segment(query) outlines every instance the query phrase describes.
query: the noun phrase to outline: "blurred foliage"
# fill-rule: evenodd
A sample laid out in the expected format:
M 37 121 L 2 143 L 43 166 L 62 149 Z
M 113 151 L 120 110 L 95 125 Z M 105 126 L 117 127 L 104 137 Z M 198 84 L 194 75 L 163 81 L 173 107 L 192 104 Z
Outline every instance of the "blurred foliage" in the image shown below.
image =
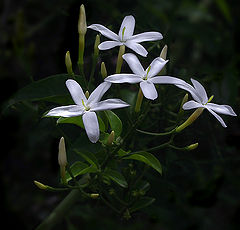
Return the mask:
M 2 95 L 2 111 L 11 96 L 19 89 L 36 80 L 48 81 L 47 76 L 66 72 L 64 63 L 65 51 L 70 50 L 73 62 L 77 60 L 77 26 L 79 6 L 85 4 L 88 25 L 95 23 L 103 24 L 117 32 L 124 16 L 131 14 L 136 18 L 136 32 L 150 31 L 160 31 L 165 38 L 159 42 L 143 44 L 151 53 L 151 57 L 156 58 L 165 44 L 169 46 L 167 73 L 189 81 L 190 76 L 200 80 L 215 97 L 217 104 L 230 104 L 239 115 L 239 68 L 240 64 L 239 41 L 239 0 L 203 0 L 199 1 L 183 0 L 141 0 L 133 1 L 121 0 L 95 0 L 83 2 L 75 0 L 60 1 L 21 0 L 17 1 L 3 0 L 0 4 L 0 83 Z M 142 212 L 136 212 L 128 221 L 121 219 L 97 201 L 80 200 L 63 223 L 59 224 L 55 229 L 131 229 L 195 229 L 231 229 L 235 230 L 239 228 L 240 204 L 240 184 L 239 180 L 240 172 L 239 139 L 240 135 L 239 118 L 224 117 L 228 125 L 228 129 L 223 129 L 215 119 L 204 112 L 196 123 L 184 131 L 184 137 L 177 138 L 177 145 L 182 146 L 199 141 L 199 148 L 191 152 L 181 152 L 169 149 L 154 152 L 163 165 L 163 177 L 152 170 L 147 171 L 145 179 L 151 183 L 147 187 L 148 195 L 156 199 L 154 203 Z M 64 130 L 73 141 L 72 145 L 78 142 L 73 134 L 79 132 L 83 139 L 84 133 L 76 126 L 69 126 L 68 124 L 56 125 L 54 119 L 41 118 L 47 107 L 51 109 L 53 102 L 57 104 L 56 98 L 39 103 L 22 101 L 21 97 L 16 103 L 1 114 L 1 121 L 3 133 L 1 142 L 3 147 L 1 165 L 1 192 L 4 223 L 10 228 L 16 225 L 21 229 L 32 229 L 47 215 L 66 194 L 39 191 L 32 182 L 36 179 L 44 183 L 56 185 L 56 178 L 59 174 L 57 162 L 57 150 L 58 140 Z M 177 112 L 179 107 L 179 98 L 184 96 L 183 92 L 173 87 L 159 87 L 159 95 L 147 122 L 142 123 L 142 129 L 160 133 L 164 127 L 171 126 L 175 113 L 169 114 L 169 110 Z M 117 49 L 112 49 L 107 52 L 100 52 L 101 58 L 105 62 L 108 73 L 113 73 L 117 55 Z M 138 134 L 132 143 L 127 143 L 137 149 L 158 145 L 158 136 L 149 144 L 149 138 L 142 134 Z M 85 60 L 86 66 L 90 64 L 95 34 L 92 30 L 87 32 Z M 137 88 L 132 85 L 122 92 L 122 99 L 130 102 L 135 100 Z M 95 72 L 96 83 L 102 82 L 101 77 Z M 149 59 L 142 58 L 141 62 L 147 67 Z M 60 88 L 58 97 L 66 89 Z M 89 149 L 98 147 L 89 144 Z M 139 173 L 144 169 L 140 164 Z M 149 199 L 141 202 L 153 202 Z M 127 70 L 126 64 L 122 69 Z M 44 89 L 47 95 L 48 89 Z

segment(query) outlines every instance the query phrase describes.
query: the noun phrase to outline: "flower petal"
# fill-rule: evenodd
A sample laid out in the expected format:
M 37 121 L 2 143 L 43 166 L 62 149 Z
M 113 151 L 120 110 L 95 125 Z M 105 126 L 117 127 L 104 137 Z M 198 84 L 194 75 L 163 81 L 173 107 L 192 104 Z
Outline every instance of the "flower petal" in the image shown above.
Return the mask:
M 142 77 L 138 75 L 134 74 L 114 74 L 112 75 L 111 75 L 104 79 L 104 81 L 110 82 L 113 83 L 138 83 L 142 81 Z
M 110 88 L 111 84 L 111 83 L 108 82 L 104 82 L 100 84 L 91 94 L 88 99 L 87 104 L 88 105 L 93 104 L 100 101 L 102 97 L 109 88 Z
M 205 104 L 209 101 L 208 100 L 207 94 L 204 88 L 201 83 L 196 80 L 192 79 L 191 80 L 192 82 L 194 87 L 196 90 L 200 98 L 202 103 Z
M 69 105 L 67 106 L 62 106 L 51 109 L 45 116 L 62 117 L 70 117 L 79 116 L 83 114 L 84 112 L 84 107 L 80 105 Z
M 115 109 L 122 108 L 130 106 L 130 105 L 123 101 L 119 99 L 109 99 L 105 100 L 95 104 L 92 108 L 91 106 L 91 111 L 97 111 L 110 110 Z
M 122 45 L 122 43 L 117 41 L 107 41 L 103 42 L 97 47 L 101 50 L 105 50 L 110 49 L 114 47 Z
M 156 76 L 158 74 L 168 61 L 169 60 L 165 60 L 159 57 L 158 57 L 154 59 L 151 64 L 150 63 L 151 68 L 148 74 L 149 79 L 150 78 Z
M 224 128 L 228 127 L 227 126 L 221 117 L 212 110 L 206 106 L 206 107 L 211 114 L 219 121 Z
M 142 81 L 140 84 L 140 86 L 144 96 L 148 99 L 155 100 L 158 96 L 158 94 L 156 89 L 154 85 L 151 81 Z
M 132 36 L 134 31 L 135 25 L 135 20 L 133 16 L 131 14 L 130 16 L 126 16 L 123 20 L 119 31 L 119 36 L 122 41 L 125 41 Z
M 84 93 L 83 92 L 82 88 L 81 87 L 75 80 L 70 79 L 66 81 L 66 85 L 71 95 L 74 102 L 78 105 L 82 105 L 82 99 L 84 102 L 84 104 L 87 100 Z
M 128 39 L 125 43 L 126 46 L 134 51 L 138 54 L 142 56 L 146 57 L 148 53 L 146 49 L 141 45 L 135 42 L 129 40 Z
M 212 103 L 207 103 L 206 107 L 207 107 L 216 112 L 217 113 L 228 115 L 234 116 L 238 116 L 237 115 L 229 105 L 220 105 Z
M 133 41 L 138 43 L 146 41 L 152 41 L 161 40 L 163 37 L 161 33 L 157 32 L 146 32 L 142 33 L 132 36 L 129 40 Z
M 84 125 L 87 135 L 89 139 L 92 143 L 96 143 L 98 141 L 99 137 L 99 132 L 100 134 L 99 127 L 97 116 L 95 112 L 87 111 L 82 117 Z
M 104 36 L 115 41 L 120 41 L 119 36 L 115 33 L 110 30 L 104 26 L 99 24 L 93 24 L 87 27 L 89 28 L 99 32 Z
M 145 71 L 144 70 L 139 60 L 136 55 L 135 55 L 131 53 L 126 53 L 128 54 L 124 54 L 122 57 L 128 64 L 131 69 L 133 73 L 141 76 L 144 76 Z
M 185 110 L 195 109 L 196 108 L 205 107 L 203 105 L 193 100 L 191 100 L 185 103 L 184 104 L 182 108 Z
M 149 79 L 155 84 L 173 84 L 179 88 L 183 89 L 191 93 L 193 99 L 200 103 L 202 103 L 200 99 L 199 100 L 199 96 L 194 88 L 189 84 L 183 80 L 180 79 L 175 77 L 167 76 L 159 76 Z

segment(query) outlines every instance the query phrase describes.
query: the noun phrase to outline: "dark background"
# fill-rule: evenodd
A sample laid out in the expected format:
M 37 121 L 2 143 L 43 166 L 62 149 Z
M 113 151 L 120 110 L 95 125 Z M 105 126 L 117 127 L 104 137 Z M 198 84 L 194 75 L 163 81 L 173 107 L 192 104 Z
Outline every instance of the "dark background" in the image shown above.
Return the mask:
M 1 0 L 0 5 L 0 81 L 2 106 L 1 123 L 1 200 L 2 222 L 10 229 L 17 224 L 18 229 L 33 229 L 57 204 L 66 195 L 40 191 L 33 183 L 35 179 L 50 185 L 55 185 L 58 176 L 57 153 L 57 144 L 61 134 L 53 122 L 42 118 L 41 103 L 21 102 L 5 110 L 6 103 L 15 92 L 29 83 L 54 74 L 66 72 L 64 61 L 66 51 L 70 50 L 72 59 L 76 64 L 78 39 L 77 28 L 79 5 L 85 4 L 88 25 L 97 23 L 107 26 L 117 33 L 124 16 L 132 14 L 136 20 L 135 34 L 146 31 L 160 31 L 165 38 L 156 45 L 144 43 L 145 47 L 151 49 L 151 57 L 154 58 L 159 55 L 162 47 L 167 43 L 169 63 L 168 74 L 188 80 L 193 77 L 203 83 L 210 95 L 214 94 L 214 102 L 221 104 L 230 104 L 239 115 L 239 66 L 240 62 L 239 27 L 239 1 L 215 0 L 192 1 L 188 0 L 147 0 L 130 1 L 106 0 L 97 1 L 55 0 L 50 1 L 40 0 Z M 60 225 L 55 229 L 147 229 L 204 229 L 239 229 L 240 207 L 240 192 L 239 119 L 222 115 L 229 128 L 224 129 L 212 115 L 204 113 L 196 124 L 186 132 L 185 138 L 200 143 L 199 148 L 191 152 L 174 152 L 167 149 L 162 160 L 165 172 L 161 179 L 154 173 L 147 175 L 152 185 L 150 194 L 156 198 L 156 202 L 150 207 L 136 214 L 128 221 L 120 218 L 96 201 L 82 203 L 72 209 L 73 223 L 66 217 L 65 225 Z M 106 63 L 109 73 L 113 73 L 117 48 L 101 53 L 101 57 Z M 86 39 L 85 64 L 90 63 L 93 44 L 96 33 L 88 30 Z

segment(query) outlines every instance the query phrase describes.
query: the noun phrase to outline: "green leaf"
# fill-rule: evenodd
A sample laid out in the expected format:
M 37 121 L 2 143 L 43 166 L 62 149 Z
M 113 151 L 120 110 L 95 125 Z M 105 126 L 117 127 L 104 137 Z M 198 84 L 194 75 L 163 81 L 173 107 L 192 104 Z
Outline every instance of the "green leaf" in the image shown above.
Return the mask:
M 89 163 L 96 168 L 99 168 L 99 164 L 97 159 L 94 154 L 93 154 L 90 152 L 85 152 L 81 151 L 81 152 L 75 149 L 74 149 L 77 154 L 78 154 Z
M 134 212 L 138 210 L 146 207 L 152 204 L 155 200 L 155 198 L 149 197 L 143 197 L 141 198 L 133 204 L 133 205 L 129 210 L 130 212 Z
M 88 173 L 90 173 L 97 172 L 97 171 L 96 167 L 94 167 L 90 166 L 85 163 L 78 161 L 76 162 L 75 163 L 71 165 L 70 169 L 74 177 Z M 72 179 L 72 178 L 68 172 L 66 174 L 66 180 L 69 181 Z
M 120 135 L 122 131 L 122 123 L 119 117 L 113 112 L 109 110 L 110 111 L 104 111 L 109 121 L 110 126 L 111 128 L 115 133 L 115 137 L 121 136 Z
M 107 168 L 104 172 L 105 177 L 106 176 L 118 184 L 122 187 L 126 188 L 128 186 L 127 182 L 121 173 L 118 172 L 118 171 Z
M 69 104 L 72 100 L 70 95 L 65 84 L 66 80 L 70 78 L 69 75 L 65 74 L 60 74 L 56 75 L 50 76 L 49 77 L 36 81 L 33 82 L 21 89 L 11 97 L 9 101 L 5 104 L 4 109 L 6 109 L 10 106 L 14 105 L 16 103 L 26 101 L 45 101 L 54 102 L 60 104 Z M 76 75 L 75 77 L 76 77 L 81 80 L 80 81 L 81 86 L 83 86 L 83 81 L 81 77 Z
M 57 121 L 58 124 L 65 123 L 74 124 L 84 129 L 85 129 L 84 126 L 82 118 L 82 116 L 77 116 L 75 117 L 67 117 L 69 118 L 60 117 Z M 98 116 L 97 115 L 99 126 L 100 131 L 103 132 L 106 130 L 105 125 L 101 118 Z
M 125 157 L 122 158 L 125 159 L 130 159 L 137 160 L 143 162 L 148 165 L 155 169 L 157 171 L 162 175 L 162 167 L 159 161 L 155 156 L 150 153 L 146 152 L 138 152 L 136 153 L 131 154 L 133 155 L 128 155 Z

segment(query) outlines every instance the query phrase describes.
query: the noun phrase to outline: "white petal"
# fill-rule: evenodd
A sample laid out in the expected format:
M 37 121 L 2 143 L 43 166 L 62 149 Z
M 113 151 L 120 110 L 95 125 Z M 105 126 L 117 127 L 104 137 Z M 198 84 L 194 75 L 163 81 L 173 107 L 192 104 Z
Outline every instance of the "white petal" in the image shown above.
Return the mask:
M 163 37 L 161 33 L 157 32 L 146 32 L 132 36 L 129 40 L 133 41 L 138 43 L 146 41 L 152 41 L 161 40 Z
M 192 97 L 198 102 L 201 103 L 201 100 L 200 100 L 198 95 L 195 89 L 189 84 L 183 80 L 175 77 L 167 76 L 159 76 L 151 78 L 151 81 L 155 84 L 173 84 L 179 88 L 183 89 L 191 93 Z
M 169 60 L 165 60 L 159 57 L 158 57 L 154 59 L 151 64 L 150 63 L 151 68 L 148 74 L 148 78 L 149 76 L 150 78 L 156 76 L 158 74 L 168 61 Z
M 217 113 L 228 115 L 234 116 L 238 116 L 236 114 L 231 107 L 232 106 L 226 105 L 220 105 L 212 103 L 209 103 L 205 106 L 216 112 Z
M 124 54 L 122 57 L 128 64 L 131 69 L 133 73 L 141 76 L 144 76 L 145 71 L 144 70 L 139 60 L 136 55 L 135 55 L 131 53 L 126 53 L 128 54 Z
M 197 108 L 204 107 L 203 105 L 199 103 L 192 100 L 187 102 L 183 105 L 182 109 L 183 107 L 184 110 L 188 110 Z
M 206 107 L 211 114 L 219 121 L 224 128 L 228 127 L 227 126 L 221 117 L 209 108 L 206 106 Z
M 131 15 L 129 16 L 127 16 L 124 18 L 119 31 L 119 36 L 122 41 L 125 41 L 132 36 L 134 31 L 135 25 L 135 20 L 133 16 Z M 123 34 L 123 28 L 124 30 L 124 37 Z
M 110 39 L 115 41 L 119 41 L 119 36 L 115 33 L 110 30 L 104 26 L 99 24 L 93 24 L 87 27 L 89 28 L 99 32 L 104 36 Z
M 112 83 L 106 82 L 104 82 L 100 84 L 91 94 L 88 99 L 87 104 L 88 105 L 93 104 L 101 100 L 102 97 L 109 88 L 110 88 L 111 84 Z
M 158 94 L 155 87 L 153 83 L 149 81 L 142 81 L 140 84 L 140 86 L 144 96 L 148 99 L 155 100 L 158 96 Z
M 78 105 L 82 105 L 82 99 L 84 102 L 84 104 L 87 100 L 84 93 L 83 92 L 82 88 L 81 87 L 75 80 L 70 79 L 66 81 L 66 85 L 71 95 L 74 102 Z
M 87 111 L 83 116 L 83 121 L 86 132 L 89 139 L 92 143 L 96 143 L 98 141 L 99 137 L 99 132 L 100 134 L 99 127 L 97 116 L 95 112 Z
M 122 108 L 130 106 L 130 105 L 123 101 L 119 99 L 109 99 L 105 100 L 95 104 L 95 105 L 91 107 L 91 111 L 97 111 L 110 110 L 115 109 Z
M 84 112 L 84 107 L 80 105 L 69 105 L 67 106 L 62 106 L 51 109 L 45 116 L 62 117 L 70 117 L 79 116 L 83 114 Z
M 142 77 L 138 75 L 134 74 L 114 74 L 112 75 L 111 75 L 104 79 L 104 81 L 110 82 L 113 83 L 138 83 L 142 81 Z
M 148 53 L 146 49 L 141 45 L 135 42 L 131 41 L 127 40 L 129 41 L 126 41 L 125 45 L 129 48 L 136 52 L 138 54 L 142 56 L 146 57 Z
M 201 101 L 204 105 L 205 104 L 209 101 L 208 100 L 207 94 L 204 88 L 197 80 L 191 79 L 192 82 L 194 87 L 196 90 L 201 99 Z
M 122 45 L 122 43 L 117 41 L 107 41 L 103 42 L 97 47 L 101 50 L 105 50 L 110 49 L 114 47 Z

